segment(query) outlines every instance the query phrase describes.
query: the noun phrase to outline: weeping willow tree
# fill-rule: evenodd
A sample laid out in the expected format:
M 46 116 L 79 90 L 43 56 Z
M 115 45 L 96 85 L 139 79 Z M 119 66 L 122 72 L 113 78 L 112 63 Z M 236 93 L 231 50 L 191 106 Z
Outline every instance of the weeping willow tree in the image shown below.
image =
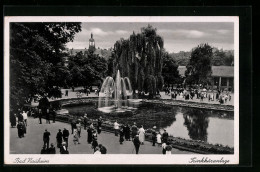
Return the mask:
M 141 33 L 136 34 L 134 33 L 126 40 L 122 38 L 114 44 L 114 51 L 112 55 L 113 60 L 113 78 L 119 69 L 122 77 L 128 77 L 131 81 L 133 90 L 149 92 L 150 95 L 155 95 L 157 89 L 161 89 L 163 85 L 162 68 L 163 57 L 164 53 L 164 43 L 162 37 L 156 34 L 156 28 L 153 28 L 150 24 L 146 27 L 141 28 Z

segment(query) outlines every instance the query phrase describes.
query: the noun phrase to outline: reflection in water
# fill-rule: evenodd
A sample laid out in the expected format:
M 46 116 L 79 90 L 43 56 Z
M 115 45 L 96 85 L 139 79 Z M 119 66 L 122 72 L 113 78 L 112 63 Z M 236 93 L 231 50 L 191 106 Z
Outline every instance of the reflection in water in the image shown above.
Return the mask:
M 109 109 L 112 112 L 106 113 L 97 110 L 97 105 L 93 102 L 91 104 L 85 105 L 69 107 L 63 107 L 68 110 L 72 114 L 82 116 L 87 113 L 89 118 L 97 119 L 100 116 L 105 119 L 109 119 L 112 122 L 116 120 L 120 123 L 124 124 L 125 122 L 132 125 L 135 121 L 138 126 L 143 125 L 145 129 L 154 127 L 155 125 L 161 132 L 164 127 L 169 134 L 175 137 L 179 137 L 187 139 L 197 140 L 201 140 L 209 143 L 216 144 L 220 144 L 227 145 L 233 147 L 234 145 L 234 113 L 221 111 L 200 109 L 184 107 L 174 106 L 170 106 L 162 104 L 145 103 L 141 103 L 133 109 L 124 111 L 119 113 Z
M 208 136 L 207 130 L 209 122 L 209 121 L 208 117 L 206 113 L 199 109 L 187 109 L 187 110 L 183 115 L 184 120 L 184 124 L 187 128 L 188 129 L 188 133 L 191 139 L 196 140 L 201 140 L 207 142 L 207 134 Z

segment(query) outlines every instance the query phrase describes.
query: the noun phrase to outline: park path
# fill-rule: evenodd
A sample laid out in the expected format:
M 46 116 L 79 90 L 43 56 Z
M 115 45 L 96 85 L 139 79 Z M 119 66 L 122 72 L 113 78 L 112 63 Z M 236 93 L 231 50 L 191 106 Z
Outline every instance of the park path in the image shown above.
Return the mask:
M 186 100 L 178 95 L 176 99 L 177 100 L 181 100 L 187 102 L 192 102 L 208 104 L 221 104 L 216 99 L 213 101 L 208 101 L 208 100 L 206 97 L 202 102 L 199 98 L 198 100 L 195 96 L 193 99 Z M 75 88 L 75 92 L 71 92 L 73 91 L 70 89 L 61 89 L 62 93 L 62 98 L 60 99 L 64 99 L 77 98 L 76 90 L 83 89 L 80 87 L 76 89 Z M 235 94 L 231 93 L 231 101 L 228 100 L 227 102 L 222 105 L 234 105 L 234 95 Z M 166 95 L 165 92 L 161 92 L 160 91 L 161 99 L 171 99 L 171 97 L 170 95 Z M 88 96 L 84 94 L 82 94 L 82 97 L 99 97 L 93 92 L 91 92 Z M 68 90 L 68 96 L 65 96 L 65 90 Z
M 74 145 L 73 140 L 73 136 L 71 133 L 71 128 L 70 124 L 59 122 L 48 124 L 46 124 L 43 118 L 43 124 L 39 124 L 38 118 L 35 119 L 29 116 L 28 121 L 27 133 L 24 138 L 18 138 L 17 128 L 10 128 L 10 154 L 40 154 L 41 149 L 43 145 L 43 134 L 46 128 L 51 134 L 50 139 L 50 143 L 54 143 L 55 147 L 56 147 L 56 135 L 59 129 L 63 130 L 65 128 L 70 131 L 69 142 L 69 150 L 70 154 L 93 154 L 93 149 L 91 148 L 91 144 L 87 144 L 87 130 L 82 129 L 80 141 L 81 144 Z M 104 145 L 107 149 L 108 154 L 134 154 L 134 147 L 132 141 L 125 141 L 121 146 L 119 142 L 119 137 L 115 136 L 111 133 L 105 132 L 102 131 L 100 135 L 98 135 L 98 143 Z M 152 143 L 145 141 L 144 145 L 141 144 L 139 154 L 162 154 L 162 148 L 157 146 L 152 146 Z M 192 154 L 191 152 L 178 150 L 179 149 L 173 149 L 171 154 Z M 59 154 L 59 150 L 56 149 L 56 153 Z

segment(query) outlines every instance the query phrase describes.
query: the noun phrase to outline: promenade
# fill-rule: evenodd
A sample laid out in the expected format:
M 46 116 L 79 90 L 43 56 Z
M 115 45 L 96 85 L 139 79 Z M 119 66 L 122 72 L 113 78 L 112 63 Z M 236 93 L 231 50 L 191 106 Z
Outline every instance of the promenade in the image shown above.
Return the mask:
M 74 145 L 73 140 L 73 136 L 71 133 L 71 125 L 66 123 L 58 122 L 53 123 L 49 124 L 46 124 L 45 119 L 42 120 L 43 124 L 39 124 L 38 118 L 29 117 L 28 122 L 27 133 L 24 138 L 18 138 L 17 128 L 10 128 L 10 154 L 40 154 L 43 144 L 43 134 L 46 128 L 51 134 L 50 139 L 50 144 L 54 142 L 55 148 L 56 146 L 56 135 L 59 129 L 64 129 L 64 128 L 68 129 L 70 133 L 69 140 L 69 147 L 68 147 L 70 154 L 93 154 L 93 149 L 91 148 L 91 144 L 87 144 L 87 131 L 82 128 L 81 136 L 80 141 L 81 144 Z M 104 145 L 107 149 L 107 154 L 135 154 L 134 146 L 132 141 L 124 141 L 122 146 L 119 142 L 119 137 L 115 136 L 114 134 L 102 131 L 98 136 L 98 143 Z M 144 145 L 140 146 L 139 154 L 162 154 L 162 147 L 152 146 L 152 142 L 145 141 Z M 195 154 L 191 152 L 178 150 L 173 148 L 172 150 L 172 154 Z M 56 148 L 56 154 L 59 154 L 59 149 Z
M 208 98 L 204 98 L 202 102 L 201 100 L 195 97 L 192 99 L 186 100 L 178 95 L 176 98 L 176 100 L 181 100 L 187 102 L 192 102 L 208 104 L 220 104 L 218 100 L 214 99 L 214 101 L 208 101 Z M 67 89 L 69 91 L 68 92 L 68 96 L 65 96 L 65 89 L 61 89 L 61 90 L 63 94 L 61 99 L 77 98 L 76 90 L 83 89 L 81 88 L 76 88 L 73 93 L 71 89 Z M 225 103 L 221 105 L 230 105 L 234 106 L 234 93 L 231 93 L 231 100 L 230 102 L 229 100 Z M 165 95 L 165 92 L 161 92 L 160 91 L 161 99 L 171 99 L 171 96 L 169 95 Z M 98 95 L 93 92 L 91 92 L 88 96 L 83 93 L 82 92 L 82 97 L 98 97 Z

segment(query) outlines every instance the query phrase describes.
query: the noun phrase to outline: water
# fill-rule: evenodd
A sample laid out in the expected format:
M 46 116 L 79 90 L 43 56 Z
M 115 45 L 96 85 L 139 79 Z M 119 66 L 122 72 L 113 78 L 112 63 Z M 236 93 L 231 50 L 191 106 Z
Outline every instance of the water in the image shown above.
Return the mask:
M 145 103 L 141 103 L 137 101 L 139 103 L 134 107 L 122 106 L 123 111 L 117 110 L 112 106 L 105 107 L 107 112 L 103 112 L 98 110 L 98 106 L 94 102 L 93 104 L 70 107 L 65 107 L 63 108 L 68 109 L 71 114 L 83 115 L 87 111 L 89 118 L 97 118 L 100 116 L 107 120 L 109 120 L 113 123 L 116 119 L 120 123 L 127 123 L 131 125 L 136 122 L 138 126 L 143 125 L 145 129 L 155 126 L 162 132 L 163 129 L 166 129 L 169 134 L 173 136 L 187 139 L 198 140 L 214 144 L 221 144 L 227 146 L 234 147 L 234 127 L 233 112 L 229 112 L 210 110 L 201 109 L 184 107 L 172 106 L 161 104 Z M 112 104 L 114 103 L 110 102 Z
M 132 101 L 128 101 L 128 99 L 131 99 L 133 91 L 132 90 L 131 83 L 128 77 L 121 77 L 120 72 L 118 69 L 115 80 L 115 82 L 113 78 L 109 76 L 105 78 L 102 84 L 102 85 L 99 96 L 98 110 L 107 113 L 109 113 L 113 111 L 116 112 L 123 112 L 125 111 L 130 109 L 128 108 L 133 108 L 132 104 Z M 110 99 L 114 99 L 114 101 L 112 100 Z

